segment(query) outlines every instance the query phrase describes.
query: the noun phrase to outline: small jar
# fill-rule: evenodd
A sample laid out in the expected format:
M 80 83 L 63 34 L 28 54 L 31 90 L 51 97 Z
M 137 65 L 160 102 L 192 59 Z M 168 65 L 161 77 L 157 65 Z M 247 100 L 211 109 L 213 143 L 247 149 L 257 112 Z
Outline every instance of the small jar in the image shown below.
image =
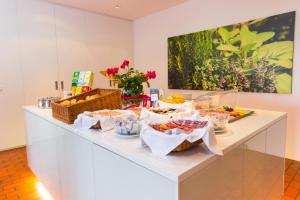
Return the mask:
M 153 88 L 151 88 L 150 91 L 150 95 L 151 107 L 154 107 L 158 101 L 159 99 L 159 89 Z
M 38 108 L 45 108 L 46 100 L 45 98 L 39 98 L 38 101 Z

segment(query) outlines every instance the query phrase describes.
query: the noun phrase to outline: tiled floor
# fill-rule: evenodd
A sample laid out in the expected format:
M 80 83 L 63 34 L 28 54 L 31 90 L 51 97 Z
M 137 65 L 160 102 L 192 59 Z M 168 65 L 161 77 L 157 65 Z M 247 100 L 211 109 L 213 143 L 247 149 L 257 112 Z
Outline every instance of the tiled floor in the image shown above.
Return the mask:
M 0 152 L 0 200 L 42 200 L 42 197 L 40 196 L 36 187 L 37 182 L 36 178 L 28 167 L 27 165 L 26 148 L 18 148 L 18 149 Z M 287 159 L 286 161 L 285 184 L 285 195 L 282 200 L 300 200 L 300 162 L 294 161 Z
M 36 188 L 37 179 L 36 178 L 28 167 L 27 162 L 26 152 L 25 148 L 18 148 L 18 149 L 0 152 L 0 200 L 41 200 L 42 198 L 40 197 Z
M 285 195 L 283 199 L 286 200 L 300 200 L 300 162 L 294 161 L 287 159 L 286 158 L 286 162 L 285 181 Z

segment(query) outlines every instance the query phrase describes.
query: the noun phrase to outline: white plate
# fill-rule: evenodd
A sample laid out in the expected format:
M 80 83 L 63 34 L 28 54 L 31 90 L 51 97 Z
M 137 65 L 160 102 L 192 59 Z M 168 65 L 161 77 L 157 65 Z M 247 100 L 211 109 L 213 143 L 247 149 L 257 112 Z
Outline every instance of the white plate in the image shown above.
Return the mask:
M 135 138 L 141 136 L 139 134 L 133 135 L 127 135 L 115 134 L 119 137 L 125 139 Z
M 227 137 L 233 135 L 233 132 L 228 128 L 227 127 L 225 132 L 223 132 L 215 133 L 216 137 Z
M 227 128 L 224 128 L 220 129 L 216 129 L 214 130 L 216 134 L 222 134 L 226 132 L 227 132 Z

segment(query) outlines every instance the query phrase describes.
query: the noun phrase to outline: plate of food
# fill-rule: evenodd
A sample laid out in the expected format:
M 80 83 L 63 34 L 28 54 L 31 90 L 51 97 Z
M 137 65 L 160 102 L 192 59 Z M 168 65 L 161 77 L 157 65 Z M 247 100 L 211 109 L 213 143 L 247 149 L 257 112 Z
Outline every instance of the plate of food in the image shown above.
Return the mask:
M 203 128 L 207 125 L 208 121 L 192 120 L 173 120 L 166 123 L 154 123 L 150 124 L 150 127 L 162 133 L 171 134 L 180 134 L 183 130 L 183 132 L 188 133 L 194 131 L 194 130 L 199 128 Z M 177 131 L 173 129 L 178 129 L 181 131 Z
M 227 128 L 226 127 L 224 128 L 215 128 L 214 130 L 216 134 L 220 134 L 225 133 L 227 132 Z
M 177 109 L 169 108 L 150 108 L 149 111 L 150 111 L 157 114 L 161 114 L 165 115 L 170 114 L 177 112 L 178 112 Z
M 179 109 L 173 108 L 161 107 L 157 107 L 155 108 L 148 108 L 150 109 L 142 108 L 142 109 L 140 117 L 141 120 L 145 120 L 148 123 L 152 122 L 156 122 L 160 123 L 162 121 L 167 121 L 177 119 L 186 119 L 191 118 L 195 115 L 198 114 L 192 110 L 181 108 L 182 109 L 178 108 Z
M 242 109 L 233 108 L 229 106 L 224 106 L 222 107 L 221 107 L 211 111 L 211 112 L 215 112 L 228 113 L 230 115 L 229 118 L 229 123 L 231 123 L 238 120 L 248 116 L 254 113 L 254 111 Z
M 136 116 L 130 116 L 126 118 L 120 118 L 115 120 L 114 125 L 115 123 L 114 128 L 116 132 L 118 137 L 125 138 L 132 138 L 139 137 L 141 126 Z
M 162 101 L 166 103 L 173 104 L 182 104 L 186 101 L 185 100 L 184 96 L 180 95 L 173 95 L 173 96 L 166 98 L 165 97 Z

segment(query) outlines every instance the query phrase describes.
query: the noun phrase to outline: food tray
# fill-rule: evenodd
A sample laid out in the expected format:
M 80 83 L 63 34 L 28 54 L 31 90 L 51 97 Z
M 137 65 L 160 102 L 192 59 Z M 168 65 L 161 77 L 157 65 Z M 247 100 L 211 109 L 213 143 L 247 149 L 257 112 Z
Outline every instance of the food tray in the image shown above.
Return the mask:
M 122 108 L 121 97 L 121 91 L 117 89 L 100 89 L 98 88 L 93 90 L 76 96 L 55 102 L 51 104 L 53 117 L 57 119 L 66 123 L 70 124 L 74 123 L 75 120 L 79 114 L 84 112 L 85 111 L 93 111 L 105 109 L 120 109 Z M 74 99 L 79 100 L 84 100 L 88 96 L 96 95 L 97 94 L 101 95 L 100 96 L 100 97 L 71 105 L 61 105 L 60 103 L 64 101 L 68 100 L 70 101 Z
M 246 117 L 253 114 L 254 112 L 255 111 L 247 110 L 242 110 L 246 113 L 238 117 L 232 117 L 229 119 L 229 123 L 231 123 Z
M 246 117 L 254 113 L 255 112 L 251 110 L 239 109 L 234 109 L 231 111 L 227 111 L 223 109 L 225 108 L 217 108 L 219 109 L 214 109 L 209 112 L 213 112 L 228 113 L 230 115 L 228 123 L 231 123 Z M 239 116 L 236 116 L 236 114 L 239 114 Z

